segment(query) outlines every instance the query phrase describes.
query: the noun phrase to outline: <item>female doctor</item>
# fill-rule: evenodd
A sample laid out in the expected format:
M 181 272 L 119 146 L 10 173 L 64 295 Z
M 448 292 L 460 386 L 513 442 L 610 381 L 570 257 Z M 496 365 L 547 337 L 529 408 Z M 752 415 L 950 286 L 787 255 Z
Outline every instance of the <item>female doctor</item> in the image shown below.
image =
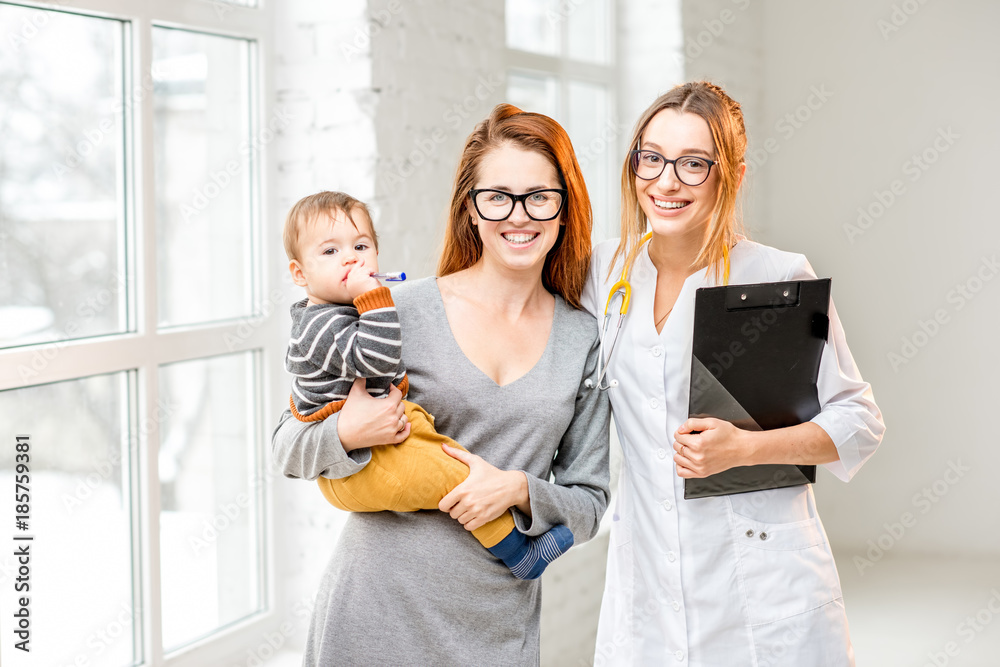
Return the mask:
M 737 466 L 759 464 L 820 464 L 846 482 L 876 450 L 884 431 L 881 415 L 851 356 L 841 324 L 831 303 L 829 335 L 817 376 L 821 412 L 808 423 L 753 433 L 716 419 L 687 419 L 695 290 L 707 286 L 811 279 L 816 277 L 806 258 L 749 241 L 738 233 L 736 202 L 745 172 L 746 135 L 740 106 L 716 85 L 698 81 L 678 86 L 656 100 L 639 118 L 622 172 L 622 237 L 596 248 L 583 304 L 605 324 L 606 373 L 593 381 L 609 394 L 624 456 L 616 504 L 595 658 L 595 665 L 688 665 L 692 667 L 794 665 L 806 667 L 855 664 L 837 571 L 810 485 L 691 500 L 683 499 L 684 479 L 704 477 Z M 616 335 L 618 301 L 607 310 L 613 316 L 604 323 L 605 307 L 613 285 L 624 277 L 632 285 L 628 311 Z

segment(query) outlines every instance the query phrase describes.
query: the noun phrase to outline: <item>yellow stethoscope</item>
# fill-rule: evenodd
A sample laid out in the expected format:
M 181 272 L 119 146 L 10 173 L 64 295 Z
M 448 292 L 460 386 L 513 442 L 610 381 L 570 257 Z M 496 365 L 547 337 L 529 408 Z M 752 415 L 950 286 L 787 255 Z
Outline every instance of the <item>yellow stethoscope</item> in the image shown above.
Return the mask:
M 597 383 L 588 378 L 584 383 L 586 387 L 601 390 L 607 390 L 618 386 L 619 382 L 614 379 L 606 380 L 606 376 L 614 349 L 625 317 L 629 309 L 631 294 L 631 286 L 629 280 L 633 264 L 625 261 L 619 280 L 611 286 L 604 311 L 604 317 L 602 329 L 600 336 L 599 355 L 597 363 Z M 605 357 L 605 350 L 609 323 L 612 316 L 611 309 L 612 303 L 616 298 L 620 298 L 620 304 L 618 312 L 618 319 L 611 345 L 607 349 L 607 357 Z M 729 248 L 726 244 L 723 248 L 724 269 L 723 274 L 723 285 L 728 285 L 730 269 Z M 651 239 L 653 232 L 648 232 L 640 239 L 639 248 Z

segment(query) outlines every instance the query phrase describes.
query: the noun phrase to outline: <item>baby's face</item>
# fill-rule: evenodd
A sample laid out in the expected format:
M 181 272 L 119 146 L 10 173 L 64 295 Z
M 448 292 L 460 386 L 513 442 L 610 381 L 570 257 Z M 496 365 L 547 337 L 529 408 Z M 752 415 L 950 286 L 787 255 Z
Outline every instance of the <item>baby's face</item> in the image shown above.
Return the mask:
M 371 232 L 370 223 L 363 212 L 355 210 L 353 216 L 357 229 L 343 211 L 335 211 L 309 224 L 300 232 L 298 241 L 300 259 L 292 261 L 290 268 L 295 282 L 305 288 L 311 303 L 329 303 L 350 304 L 354 302 L 347 288 L 347 276 L 354 267 L 363 261 L 361 269 L 367 275 L 378 271 L 377 253 Z

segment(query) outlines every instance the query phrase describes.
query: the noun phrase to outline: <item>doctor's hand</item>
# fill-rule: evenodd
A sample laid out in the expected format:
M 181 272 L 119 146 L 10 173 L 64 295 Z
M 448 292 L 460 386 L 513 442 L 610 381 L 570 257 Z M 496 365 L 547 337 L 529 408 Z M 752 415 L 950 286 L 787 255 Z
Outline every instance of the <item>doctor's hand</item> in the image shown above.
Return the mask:
M 702 478 L 740 465 L 749 465 L 752 457 L 750 432 L 738 428 L 729 422 L 713 418 L 692 418 L 685 421 L 675 433 L 674 456 L 678 474 L 681 478 Z
M 525 473 L 516 470 L 506 471 L 498 469 L 480 457 L 464 450 L 442 445 L 445 452 L 470 467 L 469 476 L 442 499 L 438 508 L 460 522 L 466 530 L 472 531 L 499 517 L 511 507 L 527 505 L 528 499 L 528 489 Z
M 345 451 L 349 452 L 356 449 L 381 445 L 397 444 L 403 441 L 410 433 L 410 426 L 404 413 L 401 391 L 396 386 L 391 387 L 388 395 L 384 398 L 375 398 L 367 393 L 365 378 L 357 378 L 352 386 L 347 399 L 338 416 L 337 430 L 338 436 Z

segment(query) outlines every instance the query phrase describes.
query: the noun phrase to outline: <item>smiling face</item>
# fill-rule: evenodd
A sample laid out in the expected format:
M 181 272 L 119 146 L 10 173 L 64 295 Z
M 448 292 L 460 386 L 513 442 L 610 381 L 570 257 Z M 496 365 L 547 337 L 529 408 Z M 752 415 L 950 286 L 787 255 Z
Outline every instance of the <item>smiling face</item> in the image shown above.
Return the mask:
M 298 258 L 291 261 L 289 267 L 294 283 L 305 288 L 311 304 L 335 303 L 350 304 L 354 302 L 347 289 L 347 275 L 356 264 L 363 261 L 365 272 L 370 273 L 378 271 L 377 252 L 371 230 L 371 223 L 362 210 L 355 208 L 352 215 L 356 228 L 343 210 L 336 210 L 322 215 L 316 220 L 298 223 L 304 225 L 298 236 Z
M 639 203 L 655 234 L 671 236 L 683 235 L 703 238 L 716 205 L 718 186 L 718 164 L 712 167 L 707 180 L 699 186 L 688 186 L 677 179 L 673 166 L 667 164 L 659 178 L 647 181 L 634 176 L 634 185 Z M 650 121 L 641 135 L 639 149 L 655 151 L 670 160 L 683 156 L 694 156 L 717 160 L 713 139 L 707 122 L 697 115 L 668 108 L 657 113 Z
M 483 254 L 480 261 L 504 270 L 519 271 L 529 270 L 541 273 L 547 255 L 559 238 L 561 215 L 549 221 L 537 221 L 529 218 L 522 203 L 515 204 L 513 211 L 506 220 L 496 222 L 483 219 L 469 199 L 468 208 L 483 244 Z M 475 189 L 489 189 L 519 194 L 545 189 L 557 189 L 562 187 L 556 168 L 543 154 L 507 143 L 489 152 L 481 160 Z

